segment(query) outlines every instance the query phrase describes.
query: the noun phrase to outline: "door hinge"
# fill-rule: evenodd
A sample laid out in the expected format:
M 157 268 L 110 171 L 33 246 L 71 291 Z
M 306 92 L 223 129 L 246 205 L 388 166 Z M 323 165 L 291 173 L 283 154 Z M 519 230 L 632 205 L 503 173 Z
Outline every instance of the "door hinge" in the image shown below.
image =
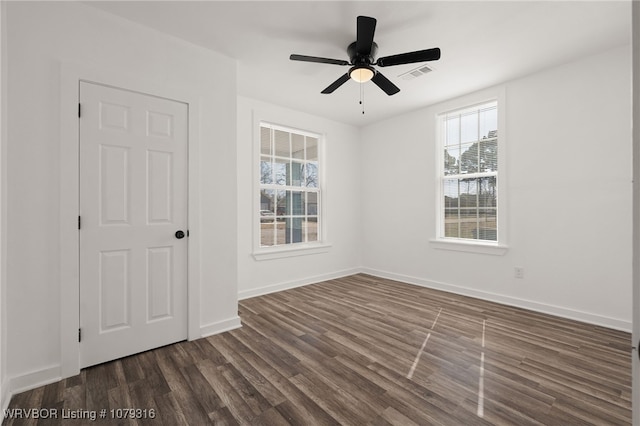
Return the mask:
M 78 331 L 78 342 L 81 342 L 82 335 L 81 332 L 81 328 L 79 328 Z
M 78 107 L 78 116 L 80 119 L 81 115 L 81 105 L 79 102 Z
M 186 235 L 188 238 L 189 236 L 189 231 L 187 228 Z
M 78 228 L 80 231 L 81 227 L 81 216 L 78 216 Z

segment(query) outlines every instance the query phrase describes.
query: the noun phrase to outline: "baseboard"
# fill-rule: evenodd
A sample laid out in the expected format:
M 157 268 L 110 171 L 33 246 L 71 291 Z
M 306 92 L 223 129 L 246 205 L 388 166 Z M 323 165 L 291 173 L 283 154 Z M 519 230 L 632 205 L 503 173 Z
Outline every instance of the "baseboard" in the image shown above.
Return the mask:
M 469 288 L 425 279 L 411 276 L 368 268 L 361 268 L 361 272 L 370 275 L 443 291 L 522 308 L 538 312 L 552 315 L 630 333 L 632 329 L 632 323 L 628 321 L 598 315 L 553 305 L 546 304 Z
M 361 268 L 352 268 L 325 274 L 322 274 L 298 280 L 294 280 L 270 285 L 250 290 L 240 291 L 238 295 L 240 301 L 241 300 L 295 288 L 328 280 L 340 278 L 361 272 Z
M 45 385 L 59 381 L 62 379 L 61 374 L 61 366 L 53 366 L 44 369 L 16 376 L 10 379 L 10 393 L 13 395 Z
M 234 317 L 229 319 L 206 325 L 200 327 L 200 337 L 206 337 L 239 328 L 242 326 L 239 316 Z

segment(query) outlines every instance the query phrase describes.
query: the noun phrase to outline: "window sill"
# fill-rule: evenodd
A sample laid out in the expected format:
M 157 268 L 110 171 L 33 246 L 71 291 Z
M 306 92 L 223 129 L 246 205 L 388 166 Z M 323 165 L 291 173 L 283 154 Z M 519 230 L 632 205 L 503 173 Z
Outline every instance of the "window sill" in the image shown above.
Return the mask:
M 308 255 L 324 253 L 328 252 L 332 245 L 328 243 L 319 243 L 315 244 L 302 244 L 292 247 L 262 248 L 253 252 L 254 259 L 258 261 L 284 258 L 291 257 Z
M 502 256 L 508 251 L 508 246 L 495 243 L 491 243 L 471 242 L 459 240 L 452 240 L 434 239 L 430 241 L 431 246 L 436 249 L 484 254 Z

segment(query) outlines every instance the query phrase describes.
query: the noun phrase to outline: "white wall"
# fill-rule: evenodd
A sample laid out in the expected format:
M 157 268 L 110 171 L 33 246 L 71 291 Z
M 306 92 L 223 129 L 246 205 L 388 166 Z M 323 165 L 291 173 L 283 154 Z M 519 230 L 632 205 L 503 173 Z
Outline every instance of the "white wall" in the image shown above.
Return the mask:
M 238 102 L 238 287 L 240 299 L 354 273 L 360 264 L 359 253 L 360 230 L 359 181 L 360 167 L 359 132 L 357 128 L 240 96 Z M 267 260 L 255 260 L 253 256 L 254 246 L 254 198 L 257 194 L 254 185 L 254 170 L 257 166 L 254 160 L 254 127 L 259 120 L 324 134 L 326 141 L 325 149 L 326 183 L 323 199 L 327 229 L 327 240 L 331 245 L 328 252 L 301 256 Z
M 363 266 L 371 273 L 544 311 L 625 330 L 631 330 L 631 195 L 630 50 L 623 47 L 506 83 L 506 132 L 501 133 L 500 143 L 507 144 L 507 169 L 500 172 L 507 182 L 508 253 L 498 256 L 435 249 L 428 241 L 436 237 L 435 212 L 436 182 L 435 115 L 441 108 L 437 105 L 366 127 L 362 132 L 362 192 Z M 524 267 L 524 279 L 514 279 L 514 266 Z M 462 105 L 477 98 L 474 94 L 460 99 Z
M 6 132 L 7 128 L 6 123 L 6 77 L 7 65 L 6 56 L 6 15 L 5 10 L 6 6 L 6 2 L 0 2 L 0 409 L 6 408 L 9 402 L 8 393 L 8 383 L 6 371 L 6 304 L 6 229 L 5 221 L 6 217 L 6 153 Z
M 633 189 L 633 308 L 633 330 L 632 343 L 635 349 L 632 353 L 632 393 L 633 425 L 640 426 L 640 349 L 638 345 L 640 338 L 640 2 L 635 1 L 632 5 L 633 16 L 632 20 L 633 72 L 633 173 L 634 180 Z
M 61 288 L 70 285 L 60 279 L 60 230 L 61 168 L 61 123 L 68 112 L 60 111 L 61 99 L 70 96 L 61 80 L 68 64 L 126 75 L 137 81 L 144 80 L 148 87 L 199 93 L 199 127 L 194 135 L 199 141 L 198 161 L 201 174 L 190 184 L 200 189 L 199 197 L 190 201 L 190 208 L 199 209 L 200 223 L 189 225 L 199 229 L 199 244 L 191 255 L 202 259 L 201 267 L 190 279 L 199 281 L 200 325 L 204 333 L 214 331 L 216 326 L 237 317 L 236 218 L 236 104 L 236 61 L 75 2 L 12 2 L 7 5 L 8 64 L 8 101 L 7 198 L 7 293 L 2 295 L 9 301 L 7 308 L 7 371 L 13 391 L 56 379 L 60 374 L 62 343 L 61 318 Z

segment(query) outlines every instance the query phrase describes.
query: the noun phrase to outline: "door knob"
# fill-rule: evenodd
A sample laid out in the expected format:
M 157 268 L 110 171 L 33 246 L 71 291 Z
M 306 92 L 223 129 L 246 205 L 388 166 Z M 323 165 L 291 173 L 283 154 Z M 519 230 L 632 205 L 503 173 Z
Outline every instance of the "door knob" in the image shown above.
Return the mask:
M 185 237 L 185 233 L 181 230 L 177 230 L 179 231 L 176 231 L 175 236 L 177 239 L 181 239 Z

